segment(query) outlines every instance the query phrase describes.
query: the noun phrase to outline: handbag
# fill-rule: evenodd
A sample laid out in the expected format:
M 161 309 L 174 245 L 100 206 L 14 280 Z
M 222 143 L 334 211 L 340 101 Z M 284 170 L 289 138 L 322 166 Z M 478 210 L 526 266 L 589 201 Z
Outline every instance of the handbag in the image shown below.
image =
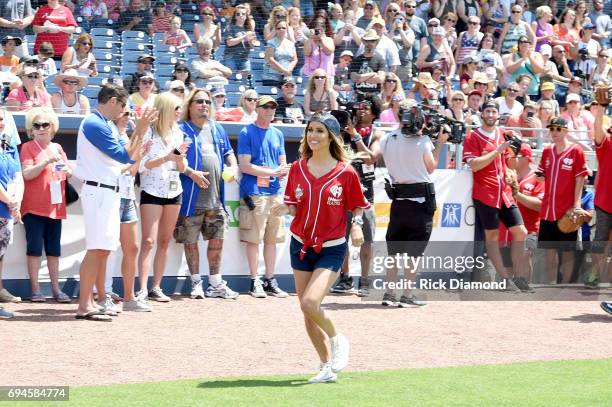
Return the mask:
M 74 187 L 66 180 L 65 185 L 65 201 L 67 206 L 71 205 L 79 199 L 79 197 L 78 193 Z

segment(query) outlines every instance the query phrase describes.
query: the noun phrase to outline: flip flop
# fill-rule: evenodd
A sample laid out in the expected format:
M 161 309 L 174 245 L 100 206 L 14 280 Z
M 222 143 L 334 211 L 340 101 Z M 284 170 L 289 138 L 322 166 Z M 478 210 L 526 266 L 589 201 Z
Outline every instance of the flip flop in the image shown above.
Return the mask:
M 61 303 L 71 303 L 71 300 L 69 296 L 63 292 L 59 292 L 56 296 L 54 296 L 56 302 Z
M 97 311 L 93 311 L 83 315 L 75 315 L 75 319 L 82 320 L 99 321 L 104 322 L 108 322 L 112 321 L 112 318 L 104 313 L 105 312 Z

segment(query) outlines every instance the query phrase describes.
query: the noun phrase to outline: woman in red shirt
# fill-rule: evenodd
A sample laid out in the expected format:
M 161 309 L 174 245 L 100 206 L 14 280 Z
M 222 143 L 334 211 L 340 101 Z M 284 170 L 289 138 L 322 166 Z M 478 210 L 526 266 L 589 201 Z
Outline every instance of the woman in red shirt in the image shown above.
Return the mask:
M 68 47 L 68 43 L 70 36 L 75 30 L 77 24 L 71 11 L 68 7 L 60 4 L 58 0 L 48 0 L 47 5 L 39 8 L 35 14 L 32 24 L 36 37 L 34 47 L 34 54 L 38 54 L 38 49 L 41 43 L 47 41 L 51 43 L 55 52 L 55 57 L 60 58 Z
M 34 107 L 47 107 L 52 108 L 51 97 L 47 91 L 40 85 L 41 81 L 41 73 L 37 68 L 29 66 L 25 66 L 22 70 L 18 70 L 17 76 L 19 76 L 22 82 L 22 86 L 12 90 L 10 92 L 6 99 L 6 105 L 9 111 L 26 111 Z
M 350 236 L 354 246 L 360 246 L 364 239 L 361 227 L 363 210 L 370 206 L 363 194 L 357 173 L 350 164 L 340 137 L 340 126 L 335 118 L 328 114 L 314 114 L 308 124 L 300 148 L 301 160 L 292 165 L 288 178 L 283 204 L 276 204 L 271 211 L 278 215 L 290 214 L 294 217 L 290 229 L 292 235 L 290 253 L 296 288 L 309 337 L 319 356 L 321 363 L 319 373 L 308 381 L 314 383 L 333 381 L 337 378 L 336 374 L 348 365 L 349 343 L 345 336 L 338 333 L 332 321 L 320 306 L 323 299 L 336 279 L 347 251 L 347 243 L 345 238 L 346 224 L 346 211 L 354 213 Z M 328 337 L 331 345 L 331 356 L 327 343 Z
M 58 281 L 59 273 L 59 258 L 61 254 L 61 244 L 62 220 L 66 218 L 65 184 L 72 174 L 68 160 L 60 144 L 51 142 L 59 127 L 58 116 L 49 108 L 38 107 L 30 109 L 26 116 L 26 130 L 31 141 L 24 143 L 20 153 L 23 177 L 25 181 L 24 197 L 21 206 L 22 217 L 25 227 L 27 247 L 26 251 L 28 271 L 30 276 L 33 302 L 45 302 L 45 297 L 41 291 L 38 279 L 43 247 L 46 255 L 53 295 L 57 302 L 70 302 L 70 298 L 60 290 Z

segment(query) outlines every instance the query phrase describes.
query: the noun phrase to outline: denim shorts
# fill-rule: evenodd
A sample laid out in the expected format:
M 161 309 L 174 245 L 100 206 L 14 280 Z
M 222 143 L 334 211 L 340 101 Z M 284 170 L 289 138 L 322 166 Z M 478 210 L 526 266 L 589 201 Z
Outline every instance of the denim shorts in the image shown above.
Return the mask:
M 251 66 L 250 61 L 248 58 L 243 59 L 237 58 L 226 58 L 224 61 L 224 65 L 229 68 L 233 71 L 249 71 L 251 70 Z
M 303 260 L 300 258 L 300 254 L 303 244 L 293 237 L 292 236 L 290 246 L 290 251 L 291 267 L 295 270 L 310 272 L 320 268 L 331 270 L 333 272 L 339 272 L 344 261 L 347 251 L 347 243 L 345 242 L 341 244 L 329 247 L 323 247 L 320 253 L 316 253 L 312 247 L 308 248 Z
M 135 200 L 123 198 L 121 198 L 120 209 L 120 223 L 125 224 L 133 223 L 138 221 L 138 216 L 136 208 Z

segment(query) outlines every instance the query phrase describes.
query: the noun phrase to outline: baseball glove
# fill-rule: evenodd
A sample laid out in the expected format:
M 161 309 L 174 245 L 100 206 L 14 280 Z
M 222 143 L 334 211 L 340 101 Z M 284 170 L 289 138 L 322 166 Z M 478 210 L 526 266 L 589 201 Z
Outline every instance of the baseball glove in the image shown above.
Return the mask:
M 562 218 L 558 220 L 557 224 L 559 229 L 562 233 L 571 233 L 577 231 L 585 222 L 589 222 L 592 218 L 592 214 L 591 213 L 580 208 L 571 208 L 566 212 Z
M 611 96 L 612 86 L 604 84 L 599 84 L 594 87 L 595 95 L 595 99 L 600 106 L 606 106 L 610 105 L 612 97 Z

